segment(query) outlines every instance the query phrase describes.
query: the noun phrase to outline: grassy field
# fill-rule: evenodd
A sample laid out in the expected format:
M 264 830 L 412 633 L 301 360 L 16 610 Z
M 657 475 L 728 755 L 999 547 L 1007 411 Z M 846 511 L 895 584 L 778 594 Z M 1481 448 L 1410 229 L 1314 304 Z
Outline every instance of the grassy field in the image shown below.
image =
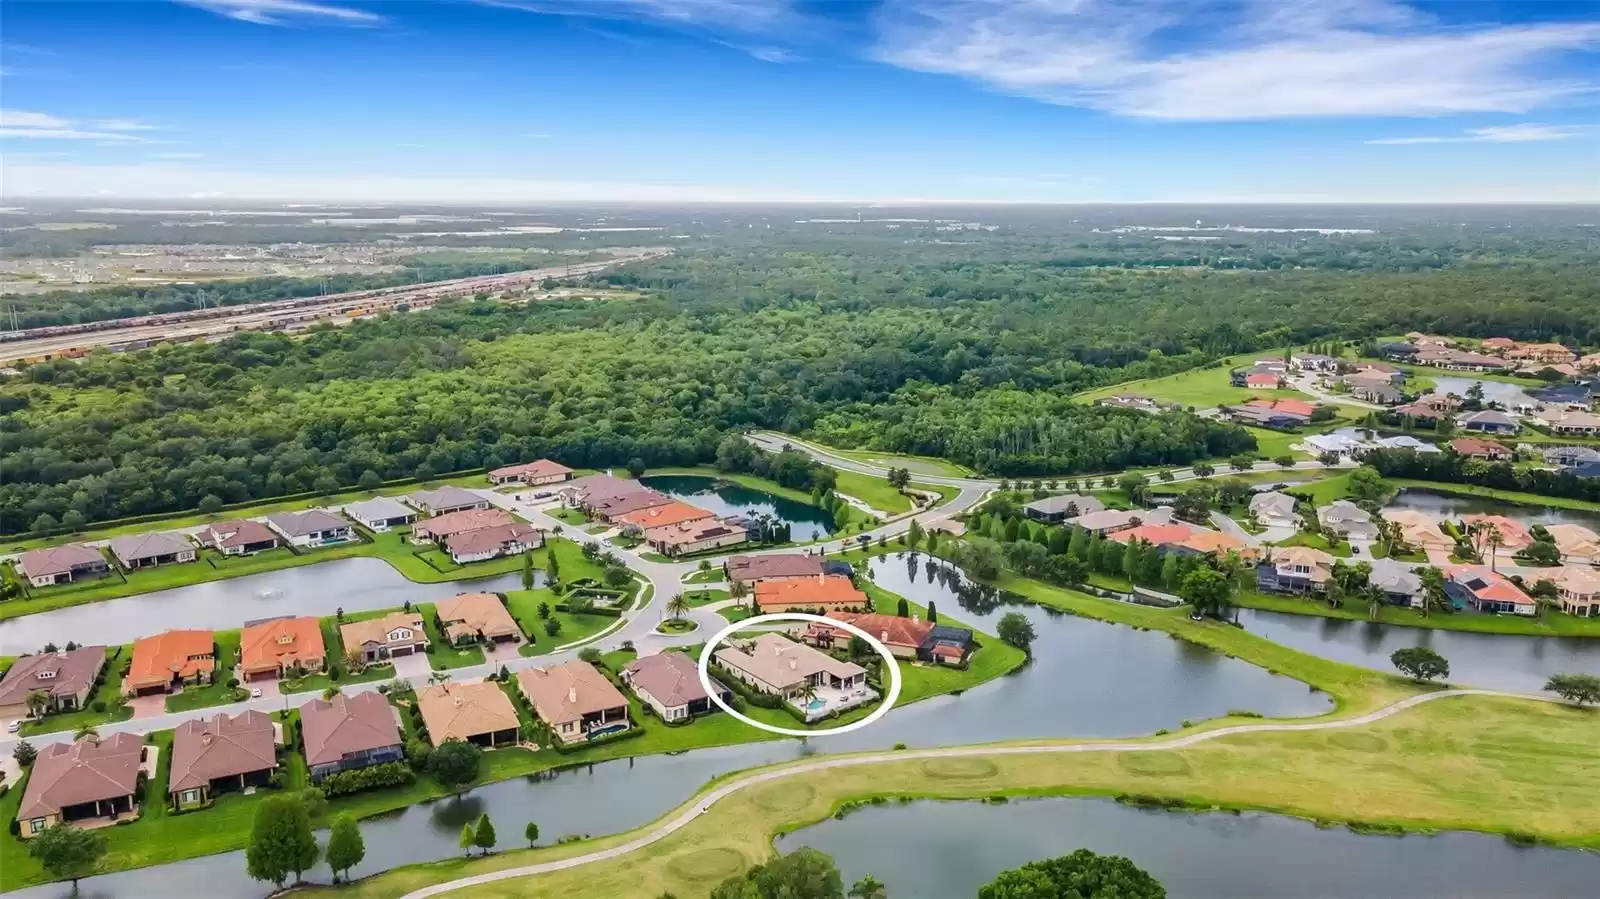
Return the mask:
M 526 591 L 507 592 L 508 608 L 528 639 L 519 649 L 519 654 L 526 657 L 548 654 L 560 646 L 586 639 L 616 624 L 618 618 L 596 614 L 575 614 L 554 609 L 561 599 L 546 587 Z M 546 632 L 546 620 L 538 616 L 538 607 L 541 602 L 550 607 L 549 618 L 560 623 L 558 635 L 552 636 Z
M 1278 546 L 1298 546 L 1307 547 L 1325 552 L 1337 558 L 1349 558 L 1353 554 L 1349 542 L 1341 542 L 1337 545 L 1331 545 L 1324 536 L 1302 532 L 1296 534 L 1285 540 L 1278 542 Z
M 974 477 L 976 472 L 964 466 L 939 457 L 912 455 L 876 450 L 839 449 L 814 440 L 804 439 L 779 432 L 765 432 L 780 440 L 789 442 L 798 447 L 807 446 L 826 453 L 872 466 L 905 468 L 914 475 L 923 474 L 950 477 Z
M 1231 369 L 1247 365 L 1258 359 L 1282 359 L 1282 348 L 1238 355 L 1224 360 L 1218 367 L 1192 369 L 1169 376 L 1125 382 L 1075 395 L 1073 399 L 1088 403 L 1117 394 L 1128 393 L 1144 395 L 1160 401 L 1199 408 L 1207 408 L 1227 404 L 1237 404 L 1254 398 L 1291 398 L 1311 400 L 1308 395 L 1292 390 L 1254 390 L 1231 386 L 1229 373 Z
M 891 486 L 885 478 L 861 473 L 835 469 L 837 492 L 859 499 L 878 511 L 894 515 L 910 511 L 912 507 L 911 499 Z
M 1600 503 L 1573 498 L 1550 496 L 1466 485 L 1391 478 L 1388 483 L 1397 488 L 1410 487 L 1455 494 L 1501 500 L 1505 502 L 1539 506 L 1546 506 L 1588 511 L 1600 511 Z
M 1424 617 L 1418 610 L 1385 605 L 1376 619 L 1370 619 L 1365 601 L 1352 600 L 1344 607 L 1333 609 L 1323 602 L 1294 597 L 1264 594 L 1252 590 L 1240 592 L 1235 599 L 1236 604 L 1249 608 L 1328 618 L 1377 621 L 1401 626 L 1486 633 L 1535 636 L 1600 637 L 1600 618 L 1578 618 L 1553 609 L 1538 617 L 1437 612 Z
M 685 578 L 683 582 L 687 584 L 720 583 L 726 579 L 726 575 L 720 566 L 713 566 L 707 569 L 694 571 Z
M 740 790 L 676 833 L 625 856 L 542 875 L 463 889 L 451 894 L 467 897 L 563 897 L 583 895 L 649 899 L 665 894 L 695 896 L 773 854 L 772 837 L 827 818 L 846 804 L 874 797 L 972 799 L 992 797 L 1149 795 L 1202 807 L 1277 811 L 1332 824 L 1348 822 L 1407 830 L 1461 829 L 1528 834 L 1566 845 L 1600 847 L 1600 792 L 1592 789 L 1600 764 L 1591 748 L 1600 737 L 1600 715 L 1537 702 L 1479 697 L 1443 699 L 1360 728 L 1328 732 L 1243 734 L 1163 753 L 1092 752 L 973 756 L 956 759 L 896 760 L 799 774 Z M 388 897 L 463 876 L 570 857 L 626 843 L 655 827 L 653 823 L 628 834 L 538 849 L 503 852 L 480 860 L 454 859 L 390 871 L 338 891 L 355 897 Z

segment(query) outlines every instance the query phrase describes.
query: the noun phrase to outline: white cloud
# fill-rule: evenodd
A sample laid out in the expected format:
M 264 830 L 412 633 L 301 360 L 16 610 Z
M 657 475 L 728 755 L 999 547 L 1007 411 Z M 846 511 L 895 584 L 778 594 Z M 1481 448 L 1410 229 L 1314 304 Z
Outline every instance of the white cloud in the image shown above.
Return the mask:
M 1228 0 L 1217 3 L 1159 0 L 890 0 L 879 14 L 877 58 L 908 69 L 967 77 L 1002 91 L 1062 105 L 1085 106 L 1133 117 L 1168 120 L 1251 120 L 1317 116 L 1418 116 L 1483 111 L 1519 112 L 1595 87 L 1579 79 L 1542 77 L 1541 66 L 1564 53 L 1590 51 L 1600 45 L 1600 21 L 1446 27 L 1397 0 Z
M 774 27 L 794 19 L 789 0 L 478 0 L 488 5 L 520 9 L 537 13 L 618 20 L 651 20 L 681 25 L 708 26 L 746 31 L 756 31 Z
M 262 25 L 284 25 L 293 20 L 308 20 L 315 19 L 353 25 L 371 25 L 385 22 L 384 17 L 358 9 L 299 0 L 177 0 L 184 4 L 201 8 L 232 19 Z
M 1532 123 L 1521 124 L 1470 129 L 1464 133 L 1456 135 L 1396 137 L 1366 140 L 1366 144 L 1389 145 L 1463 143 L 1512 143 L 1556 141 L 1577 138 L 1594 132 L 1595 125 L 1547 125 Z
M 131 121 L 119 119 L 88 123 L 79 122 L 50 114 L 24 110 L 0 109 L 0 138 L 46 140 L 93 140 L 111 144 L 146 143 L 147 139 L 131 134 L 125 129 L 114 129 L 110 125 L 139 125 Z M 149 127 L 140 125 L 141 129 Z
M 102 130 L 123 132 L 134 131 L 156 130 L 155 126 L 128 119 L 108 119 L 95 122 L 95 126 Z

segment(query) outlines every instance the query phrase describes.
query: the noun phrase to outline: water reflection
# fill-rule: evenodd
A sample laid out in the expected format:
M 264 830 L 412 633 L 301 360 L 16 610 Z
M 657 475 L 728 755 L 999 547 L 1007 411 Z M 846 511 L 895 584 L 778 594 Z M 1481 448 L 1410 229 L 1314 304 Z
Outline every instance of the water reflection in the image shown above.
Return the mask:
M 769 517 L 789 526 L 792 540 L 805 541 L 826 537 L 834 532 L 833 520 L 826 510 L 808 503 L 799 502 L 731 482 L 703 476 L 683 475 L 661 475 L 640 478 L 642 484 L 721 516 Z
M 1423 488 L 1402 488 L 1385 508 L 1418 510 L 1441 520 L 1459 521 L 1466 515 L 1487 514 L 1502 515 L 1526 525 L 1568 523 L 1581 525 L 1600 532 L 1600 512 L 1507 502 L 1495 499 L 1455 494 Z

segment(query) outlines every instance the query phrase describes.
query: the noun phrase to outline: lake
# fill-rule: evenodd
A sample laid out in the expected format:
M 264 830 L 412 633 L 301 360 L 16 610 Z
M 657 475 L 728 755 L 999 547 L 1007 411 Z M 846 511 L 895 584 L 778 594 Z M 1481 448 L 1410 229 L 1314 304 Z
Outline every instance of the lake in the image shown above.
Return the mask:
M 407 579 L 385 561 L 369 557 L 355 557 L 96 602 L 0 621 L 0 656 L 39 651 L 47 642 L 118 645 L 171 628 L 234 629 L 249 621 L 287 615 L 330 616 L 341 607 L 347 612 L 366 611 L 440 600 L 462 592 L 498 592 L 521 589 L 521 573 L 434 584 L 418 584 Z
M 1386 504 L 1385 508 L 1419 510 L 1437 518 L 1458 521 L 1466 515 L 1485 514 L 1502 515 L 1527 525 L 1568 523 L 1575 524 L 1600 532 L 1600 511 L 1578 510 L 1549 506 L 1513 503 L 1501 500 L 1423 488 L 1403 488 Z
M 1514 409 L 1519 406 L 1531 406 L 1536 407 L 1540 404 L 1525 392 L 1524 388 L 1519 385 L 1499 381 L 1440 375 L 1434 375 L 1430 372 L 1423 376 L 1432 378 L 1435 383 L 1435 392 L 1442 395 L 1452 394 L 1465 399 L 1473 385 L 1481 385 L 1483 389 L 1484 401 L 1500 403 L 1508 409 Z
M 883 881 L 890 896 L 923 899 L 970 899 L 1001 871 L 1085 848 L 1104 854 L 1124 855 L 1162 882 L 1173 899 L 1322 899 L 1326 897 L 1520 897 L 1524 899 L 1561 899 L 1594 896 L 1600 877 L 1600 854 L 1544 847 L 1518 848 L 1497 836 L 1454 832 L 1428 836 L 1365 836 L 1342 829 L 1319 829 L 1309 821 L 1266 814 L 1185 813 L 1131 808 L 1107 799 L 1050 798 L 997 804 L 924 801 L 868 807 L 780 837 L 775 844 L 784 853 L 806 845 L 834 856 L 847 886 L 868 873 Z
M 767 515 L 790 527 L 792 541 L 801 542 L 827 537 L 834 532 L 833 520 L 827 511 L 810 503 L 800 502 L 709 476 L 683 475 L 655 475 L 639 479 L 646 486 L 721 516 L 739 516 L 752 517 Z

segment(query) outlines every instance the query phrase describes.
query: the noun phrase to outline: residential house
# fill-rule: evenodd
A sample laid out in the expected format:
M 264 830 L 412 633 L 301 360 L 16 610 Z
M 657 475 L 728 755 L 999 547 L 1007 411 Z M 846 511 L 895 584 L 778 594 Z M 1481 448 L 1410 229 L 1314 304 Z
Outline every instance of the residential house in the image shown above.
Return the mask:
M 635 510 L 627 513 L 614 516 L 612 520 L 626 531 L 642 531 L 653 528 L 713 519 L 713 513 L 680 501 L 673 500 L 667 503 Z
M 867 595 L 855 587 L 849 578 L 819 574 L 813 577 L 770 579 L 755 582 L 754 599 L 763 613 L 838 609 L 853 609 L 870 608 L 871 602 Z
M 1554 434 L 1590 436 L 1600 435 L 1600 417 L 1590 412 L 1557 408 L 1544 408 L 1532 413 L 1532 419 Z
M 488 509 L 491 504 L 487 499 L 473 492 L 451 485 L 445 485 L 437 488 L 418 490 L 406 496 L 405 501 L 428 517 L 435 517 L 453 512 L 471 509 Z
M 1423 512 L 1405 509 L 1386 509 L 1381 512 L 1382 517 L 1399 528 L 1399 537 L 1402 543 L 1419 551 L 1450 551 L 1455 547 L 1455 541 L 1445 534 L 1434 519 Z
M 437 517 L 419 519 L 413 526 L 410 537 L 414 543 L 441 542 L 457 534 L 488 528 L 505 526 L 515 522 L 508 512 L 498 508 L 485 509 L 470 509 L 441 515 Z
M 747 526 L 735 519 L 718 519 L 712 518 L 646 529 L 643 534 L 646 544 L 656 551 L 667 556 L 678 556 L 738 545 L 749 541 L 750 535 Z
M 1229 415 L 1241 423 L 1281 429 L 1290 429 L 1308 424 L 1315 409 L 1314 404 L 1291 398 L 1270 400 L 1266 399 L 1252 400 L 1240 406 L 1223 407 Z
M 1300 518 L 1296 511 L 1297 502 L 1295 498 L 1283 493 L 1271 491 L 1254 495 L 1251 499 L 1249 506 L 1250 515 L 1260 526 L 1298 529 Z
M 1515 434 L 1519 427 L 1516 420 L 1507 413 L 1496 410 L 1482 410 L 1463 414 L 1457 418 L 1457 424 L 1464 430 L 1484 433 L 1501 434 Z
M 280 545 L 280 537 L 270 528 L 261 522 L 249 519 L 238 519 L 210 524 L 196 536 L 201 545 L 212 547 L 224 555 L 250 555 L 276 548 Z
M 1600 461 L 1590 461 L 1575 465 L 1566 467 L 1560 470 L 1562 475 L 1580 478 L 1600 478 Z
M 49 548 L 30 550 L 21 555 L 17 569 L 35 587 L 43 587 L 106 575 L 109 571 L 108 562 L 99 549 L 82 544 L 73 543 Z
M 446 552 L 456 564 L 464 564 L 517 554 L 543 546 L 543 532 L 530 524 L 514 522 L 508 524 L 476 529 L 450 535 L 444 542 Z
M 1509 556 L 1533 543 L 1530 529 L 1519 521 L 1500 515 L 1475 514 L 1463 516 L 1464 532 L 1470 532 L 1477 528 L 1492 529 L 1499 535 L 1499 545 L 1497 555 Z M 1473 542 L 1488 549 L 1487 534 Z
M 1592 447 L 1581 446 L 1542 447 L 1543 458 L 1546 464 L 1559 467 L 1569 467 L 1581 465 L 1588 463 L 1600 462 L 1600 451 Z
M 1251 372 L 1245 376 L 1245 386 L 1250 389 L 1277 389 L 1281 383 L 1281 378 L 1278 374 L 1259 372 Z
M 1135 394 L 1118 394 L 1096 400 L 1096 405 L 1113 408 L 1129 409 L 1153 413 L 1160 411 L 1160 404 L 1155 400 L 1146 396 Z
M 619 676 L 664 722 L 686 720 L 696 715 L 716 711 L 718 707 L 700 679 L 696 661 L 684 652 L 664 651 L 657 654 L 638 658 L 623 668 Z M 723 702 L 731 702 L 733 692 L 713 678 L 709 678 Z
M 1362 443 L 1348 436 L 1336 433 L 1315 434 L 1305 437 L 1301 444 L 1306 451 L 1319 455 L 1351 456 L 1366 448 Z
M 1421 577 L 1412 566 L 1389 559 L 1373 559 L 1368 563 L 1372 568 L 1368 583 L 1383 591 L 1387 604 L 1420 609 L 1426 600 Z
M 1404 395 L 1396 388 L 1387 384 L 1360 384 L 1351 386 L 1351 395 L 1360 400 L 1378 405 L 1389 406 L 1397 406 L 1404 402 Z
M 539 486 L 567 481 L 573 478 L 574 470 L 548 459 L 540 459 L 532 462 L 498 468 L 489 472 L 489 480 L 493 485 L 518 484 L 529 486 Z
M 1258 588 L 1264 592 L 1298 594 L 1318 593 L 1325 592 L 1331 576 L 1334 560 L 1330 554 L 1310 547 L 1288 546 L 1274 550 L 1269 561 L 1257 566 L 1256 571 Z
M 1531 616 L 1537 613 L 1537 602 L 1504 576 L 1483 566 L 1457 566 L 1446 571 L 1445 592 L 1454 605 L 1486 612 Z
M 523 669 L 517 673 L 518 686 L 538 717 L 561 743 L 570 745 L 627 731 L 631 726 L 626 697 L 595 667 L 579 659 L 543 668 Z M 691 675 L 695 686 L 699 686 L 697 666 L 693 666 Z
M 1068 519 L 1104 510 L 1106 505 L 1099 499 L 1091 495 L 1070 493 L 1031 501 L 1023 506 L 1024 514 L 1030 519 L 1047 523 L 1059 523 Z
M 483 641 L 494 643 L 516 643 L 524 638 L 522 630 L 497 595 L 489 593 L 469 593 L 438 601 L 436 607 L 441 631 L 447 640 L 457 645 Z
M 643 487 L 638 488 L 625 494 L 602 497 L 591 497 L 585 508 L 588 514 L 603 521 L 610 522 L 625 514 L 675 502 L 671 496 Z
M 214 632 L 207 630 L 170 630 L 159 634 L 143 638 L 134 643 L 130 670 L 123 678 L 122 692 L 129 697 L 172 692 L 185 684 L 210 682 L 214 678 L 216 665 Z
M 1330 356 L 1318 354 L 1306 353 L 1302 354 L 1292 354 L 1290 358 L 1290 365 L 1292 369 L 1300 371 L 1323 372 L 1336 371 L 1339 365 L 1339 360 Z
M 565 483 L 559 490 L 566 504 L 583 510 L 588 514 L 608 521 L 616 516 L 673 502 L 673 498 L 645 487 L 637 482 L 601 474 L 582 477 Z
M 715 660 L 724 672 L 756 691 L 780 697 L 801 712 L 809 721 L 872 701 L 878 696 L 866 683 L 866 671 L 861 666 L 836 659 L 825 653 L 768 631 L 745 643 L 725 646 L 716 652 Z
M 1408 450 L 1423 454 L 1436 454 L 1443 452 L 1435 445 L 1408 435 L 1397 435 L 1378 439 L 1369 444 L 1370 449 L 1391 449 Z
M 1417 352 L 1417 348 L 1408 343 L 1391 342 L 1383 344 L 1379 347 L 1379 351 L 1387 360 L 1402 362 L 1410 362 Z
M 367 528 L 376 532 L 382 532 L 416 522 L 418 515 L 416 511 L 391 497 L 381 496 L 367 500 L 350 504 L 344 507 L 345 514 Z
M 1509 359 L 1525 359 L 1544 364 L 1570 364 L 1578 358 L 1577 354 L 1565 346 L 1557 343 L 1547 343 L 1543 344 L 1521 344 L 1509 350 L 1506 354 Z
M 1593 353 L 1582 356 L 1576 363 L 1580 370 L 1589 371 L 1600 371 L 1600 353 Z
M 1588 382 L 1529 390 L 1525 392 L 1536 401 L 1550 407 L 1566 408 L 1580 411 L 1589 410 L 1594 404 L 1596 395 L 1595 388 Z
M 283 617 L 248 623 L 241 632 L 239 667 L 243 681 L 249 681 L 294 676 L 324 670 L 326 648 L 319 621 L 315 616 Z
M 1422 424 L 1435 425 L 1449 414 L 1449 410 L 1441 408 L 1434 404 L 1425 403 L 1420 400 L 1415 402 L 1395 407 L 1390 411 L 1404 418 L 1409 418 L 1418 423 Z
M 278 730 L 267 712 L 247 710 L 236 715 L 220 714 L 210 719 L 189 720 L 179 725 L 173 732 L 168 790 L 172 805 L 179 808 L 208 803 L 218 793 L 267 785 L 277 765 Z
M 760 555 L 738 555 L 729 557 L 722 565 L 728 581 L 749 585 L 763 580 L 777 578 L 804 578 L 821 576 L 823 570 L 821 557 L 797 553 L 777 553 Z
M 139 775 L 145 766 L 148 751 L 140 735 L 117 733 L 103 738 L 89 736 L 72 743 L 60 742 L 47 744 L 38 750 L 16 817 L 21 839 L 31 839 L 49 827 L 59 824 L 92 826 L 137 818 L 140 789 Z
M 1068 524 L 1102 536 L 1139 526 L 1143 520 L 1150 517 L 1149 513 L 1133 510 L 1102 509 L 1098 511 L 1086 513 L 1067 520 Z
M 41 713 L 46 714 L 85 708 L 104 669 L 106 661 L 106 646 L 89 646 L 76 649 L 42 653 L 18 658 L 0 681 L 0 720 L 17 720 L 33 714 L 27 700 L 31 695 L 42 694 L 44 698 Z
M 1481 341 L 1480 348 L 1487 352 L 1502 356 L 1508 351 L 1517 346 L 1517 342 L 1509 338 L 1501 337 L 1493 337 Z
M 1337 500 L 1330 504 L 1319 508 L 1317 513 L 1319 522 L 1324 529 L 1356 539 L 1376 539 L 1379 535 L 1379 530 L 1370 513 L 1348 500 Z
M 311 780 L 316 783 L 334 772 L 362 768 L 381 763 L 402 761 L 404 757 L 403 739 L 396 712 L 383 695 L 373 692 L 337 694 L 327 700 L 314 699 L 300 708 L 300 731 Z
M 197 550 L 187 537 L 178 533 L 155 532 L 151 533 L 112 537 L 110 547 L 119 564 L 126 570 L 151 567 L 163 564 L 187 563 L 197 560 Z
M 1580 525 L 1572 524 L 1548 524 L 1544 527 L 1559 548 L 1564 561 L 1570 564 L 1583 564 L 1600 565 L 1600 536 L 1594 531 Z
M 418 691 L 416 702 L 431 740 L 436 747 L 450 739 L 457 739 L 483 747 L 493 747 L 517 744 L 520 726 L 516 710 L 509 698 L 495 682 L 481 681 L 474 683 L 450 683 L 429 687 Z
M 1544 379 L 1553 374 L 1562 378 L 1576 378 L 1581 375 L 1581 371 L 1576 365 L 1569 363 L 1558 363 L 1554 364 L 1540 363 L 1531 363 L 1515 370 L 1515 374 L 1522 377 L 1526 377 Z
M 975 648 L 974 635 L 969 629 L 944 626 L 925 620 L 873 613 L 863 614 L 833 611 L 826 617 L 851 624 L 876 637 L 895 658 L 959 666 Z M 847 646 L 853 634 L 843 628 L 816 622 L 810 622 L 798 630 L 803 641 L 823 649 Z
M 1406 372 L 1386 362 L 1363 360 L 1351 363 L 1348 367 L 1352 374 L 1373 375 L 1382 375 L 1387 379 L 1391 386 L 1400 386 L 1407 378 Z
M 311 509 L 298 512 L 283 512 L 268 516 L 268 524 L 294 547 L 314 547 L 346 542 L 355 537 L 350 522 L 338 515 L 321 509 Z
M 1467 457 L 1493 461 L 1508 461 L 1514 457 L 1514 453 L 1508 448 L 1501 444 L 1494 441 L 1473 437 L 1460 437 L 1452 440 L 1449 445 L 1454 452 Z
M 1561 609 L 1564 613 L 1578 617 L 1600 617 L 1600 573 L 1591 568 L 1569 565 L 1563 567 L 1552 580 L 1557 589 Z
M 429 643 L 421 614 L 413 612 L 396 611 L 380 617 L 351 622 L 340 626 L 342 642 L 347 652 L 358 651 L 366 662 L 376 662 L 395 657 L 402 657 L 425 651 Z

